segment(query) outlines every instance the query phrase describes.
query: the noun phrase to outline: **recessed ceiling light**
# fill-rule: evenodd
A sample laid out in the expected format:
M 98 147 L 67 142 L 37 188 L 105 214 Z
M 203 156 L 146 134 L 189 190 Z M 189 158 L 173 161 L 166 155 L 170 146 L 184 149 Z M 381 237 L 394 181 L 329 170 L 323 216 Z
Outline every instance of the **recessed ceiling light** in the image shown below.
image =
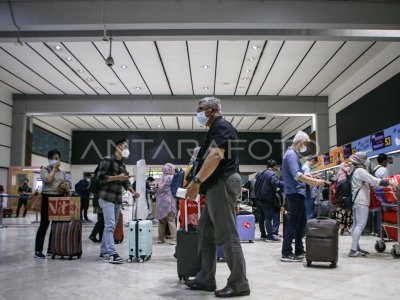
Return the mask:
M 258 50 L 256 49 L 260 48 L 256 45 L 252 46 L 253 51 L 254 50 Z
M 245 89 L 245 87 L 244 86 L 240 86 L 239 89 Z
M 68 61 L 72 61 L 72 58 L 70 57 L 66 57 L 67 62 Z
M 100 90 L 102 88 L 95 86 L 97 87 L 93 87 L 97 90 Z
M 227 82 L 222 83 L 225 85 L 229 85 L 231 83 Z
M 86 78 L 86 80 L 90 82 L 94 80 L 91 78 Z
M 205 87 L 202 89 L 207 90 L 209 89 L 209 87 Z
M 135 87 L 136 90 L 140 90 L 142 88 L 138 87 Z
M 243 80 L 248 80 L 250 78 L 240 78 Z
M 56 50 L 61 50 L 61 46 L 57 45 L 55 47 Z
M 203 69 L 207 69 L 211 66 L 207 65 L 203 65 L 202 67 Z
M 80 73 L 84 73 L 84 70 L 80 69 L 78 69 L 77 72 Z
M 112 82 L 108 84 L 111 86 L 115 86 L 116 84 Z
M 125 65 L 121 65 L 122 70 L 123 69 L 127 69 L 128 67 Z
M 156 116 L 153 116 L 154 119 L 156 119 Z
M 245 70 L 246 73 L 249 73 L 253 70 L 248 69 Z
M 161 128 L 161 126 L 159 125 L 156 126 L 159 128 Z
M 251 57 L 247 60 L 252 61 L 256 60 L 254 59 L 256 58 Z

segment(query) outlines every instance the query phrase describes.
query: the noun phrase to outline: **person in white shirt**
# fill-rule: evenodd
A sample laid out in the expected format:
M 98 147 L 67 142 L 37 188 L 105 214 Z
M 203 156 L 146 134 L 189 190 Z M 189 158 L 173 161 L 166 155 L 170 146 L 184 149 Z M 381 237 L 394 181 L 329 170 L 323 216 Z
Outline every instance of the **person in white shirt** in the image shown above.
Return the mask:
M 382 186 L 386 187 L 390 185 L 397 188 L 398 183 L 383 180 L 368 173 L 366 169 L 366 163 L 367 157 L 365 152 L 358 152 L 349 157 L 353 167 L 353 174 L 351 179 L 353 200 L 354 201 L 353 210 L 353 217 L 352 240 L 351 251 L 350 249 L 349 257 L 355 257 L 366 256 L 368 252 L 360 248 L 359 241 L 362 233 L 367 223 L 370 200 L 370 190 L 369 185 L 376 186 Z
M 389 176 L 389 172 L 387 166 L 389 162 L 388 156 L 386 154 L 382 153 L 383 154 L 379 154 L 377 158 L 378 164 L 372 171 L 371 174 L 374 175 L 374 176 L 382 179 L 390 177 Z
M 315 187 L 308 185 L 307 184 L 306 189 L 305 208 L 307 221 L 308 220 L 314 218 L 315 212 L 314 204 L 317 196 L 318 190 L 318 188 L 314 186 Z M 317 164 L 319 159 L 315 156 L 311 156 L 306 159 L 307 160 L 302 167 L 303 173 L 304 174 L 306 175 L 311 173 L 311 168 Z

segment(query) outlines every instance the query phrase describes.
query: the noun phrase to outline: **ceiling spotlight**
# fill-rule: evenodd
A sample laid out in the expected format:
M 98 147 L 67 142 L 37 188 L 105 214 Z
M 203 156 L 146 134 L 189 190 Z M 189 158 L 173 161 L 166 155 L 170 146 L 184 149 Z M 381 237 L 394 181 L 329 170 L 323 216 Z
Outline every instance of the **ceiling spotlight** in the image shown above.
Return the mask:
M 254 59 L 256 58 L 251 57 L 247 60 L 252 61 L 256 60 Z
M 122 70 L 123 69 L 127 69 L 128 67 L 125 65 L 121 65 Z
M 207 69 L 211 66 L 207 65 L 203 65 L 202 67 L 203 69 Z
M 117 84 L 113 83 L 109 83 L 110 86 L 115 86 Z
M 97 87 L 93 87 L 97 90 L 100 90 L 102 88 L 95 86 Z
M 85 79 L 90 82 L 93 81 L 93 80 L 94 79 L 90 78 Z
M 243 80 L 248 80 L 250 78 L 240 78 Z
M 202 89 L 207 90 L 209 89 L 209 87 L 205 87 Z
M 240 86 L 239 89 L 245 89 L 245 87 L 244 86 Z
M 72 58 L 70 57 L 66 57 L 67 62 L 68 61 L 72 61 Z
M 61 50 L 61 46 L 57 45 L 55 47 L 56 50 Z
M 135 87 L 136 90 L 140 90 L 142 88 L 138 87 Z
M 80 73 L 84 73 L 84 70 L 80 69 L 78 69 L 77 72 Z
M 252 47 L 253 50 L 257 50 L 259 47 L 255 45 L 253 46 Z
M 222 83 L 225 85 L 229 85 L 231 83 L 227 82 Z
M 161 128 L 161 126 L 159 125 L 156 126 L 159 128 Z
M 154 119 L 156 119 L 156 116 L 153 116 Z
M 248 73 L 249 73 L 253 70 L 246 69 L 245 72 Z

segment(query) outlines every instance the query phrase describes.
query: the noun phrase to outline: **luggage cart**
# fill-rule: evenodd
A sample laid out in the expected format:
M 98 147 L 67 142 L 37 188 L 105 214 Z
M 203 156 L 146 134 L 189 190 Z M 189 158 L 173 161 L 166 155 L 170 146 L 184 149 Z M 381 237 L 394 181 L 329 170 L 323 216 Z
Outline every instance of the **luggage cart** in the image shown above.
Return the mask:
M 388 192 L 384 191 L 378 188 L 375 192 L 378 198 L 382 201 L 380 215 L 381 220 L 380 233 L 380 240 L 376 240 L 375 249 L 378 253 L 383 253 L 386 249 L 386 243 L 396 240 L 390 236 L 394 236 L 388 232 L 388 228 L 397 230 L 397 243 L 393 244 L 393 246 L 390 252 L 393 258 L 400 258 L 400 225 L 399 227 L 400 221 L 400 202 L 398 199 L 394 202 L 388 202 L 386 197 Z M 396 212 L 396 222 L 388 222 L 384 217 L 386 210 Z M 386 238 L 384 237 L 386 233 Z

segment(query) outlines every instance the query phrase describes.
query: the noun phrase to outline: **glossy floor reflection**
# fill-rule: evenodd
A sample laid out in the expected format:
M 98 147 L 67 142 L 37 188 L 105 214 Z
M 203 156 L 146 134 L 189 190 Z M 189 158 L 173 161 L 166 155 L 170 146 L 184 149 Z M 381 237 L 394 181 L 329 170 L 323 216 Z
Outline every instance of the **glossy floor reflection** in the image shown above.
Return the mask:
M 143 264 L 135 263 L 119 265 L 112 265 L 105 261 L 98 259 L 99 245 L 88 241 L 88 237 L 93 225 L 84 225 L 83 255 L 81 259 L 71 261 L 58 259 L 34 260 L 33 256 L 34 238 L 37 227 L 29 224 L 35 217 L 30 215 L 27 219 L 6 219 L 3 223 L 21 225 L 0 229 L 0 299 L 108 299 L 214 299 L 213 293 L 201 292 L 187 290 L 184 285 L 179 283 L 176 273 L 176 262 L 173 257 L 174 247 L 167 244 L 154 244 L 152 260 Z M 251 287 L 251 295 L 247 299 L 399 299 L 398 279 L 400 274 L 400 260 L 393 259 L 389 253 L 378 254 L 374 251 L 375 237 L 362 237 L 361 246 L 372 253 L 368 258 L 347 258 L 351 237 L 345 236 L 340 238 L 340 257 L 337 269 L 330 269 L 325 266 L 310 268 L 298 263 L 286 264 L 279 261 L 281 244 L 271 244 L 257 240 L 254 244 L 242 243 L 246 259 L 249 279 Z M 224 288 L 228 274 L 226 263 L 217 263 L 217 280 L 218 288 Z M 120 255 L 127 259 L 128 247 L 126 240 L 117 247 Z M 130 220 L 130 211 L 125 211 L 125 220 Z M 388 244 L 389 251 L 392 246 Z

